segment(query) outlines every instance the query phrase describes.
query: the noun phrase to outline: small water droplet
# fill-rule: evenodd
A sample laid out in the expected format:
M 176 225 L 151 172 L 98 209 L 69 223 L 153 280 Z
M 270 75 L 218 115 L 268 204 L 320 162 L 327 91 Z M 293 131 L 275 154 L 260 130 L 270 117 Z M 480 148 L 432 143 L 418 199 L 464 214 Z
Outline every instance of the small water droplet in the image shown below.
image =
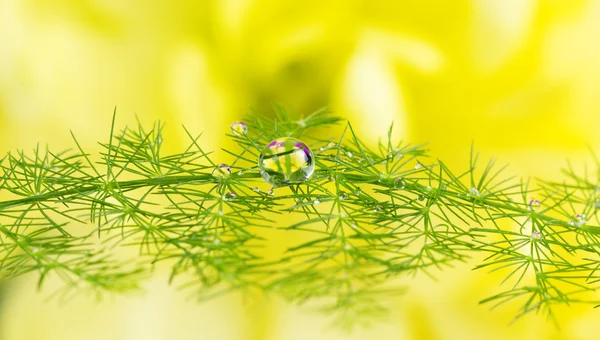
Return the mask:
M 221 243 L 221 240 L 217 238 L 216 237 L 213 241 L 213 243 L 218 245 L 219 244 Z
M 235 192 L 231 191 L 223 195 L 223 199 L 227 201 L 231 201 L 238 196 L 237 195 Z
M 212 176 L 222 178 L 230 175 L 231 173 L 231 169 L 227 164 L 221 163 L 214 168 L 212 172 Z
M 349 151 L 348 150 L 346 154 L 349 158 L 353 158 L 353 153 Z
M 580 227 L 584 225 L 587 222 L 585 213 L 581 215 L 579 214 L 578 214 L 574 216 L 576 218 L 568 223 L 572 226 Z
M 53 170 L 53 171 L 58 172 L 60 169 L 58 167 L 54 167 Z
M 39 251 L 40 250 L 36 247 L 37 248 L 33 248 L 32 251 L 34 253 L 38 253 Z
M 303 120 L 298 120 L 296 123 L 301 127 L 305 127 L 306 125 L 306 124 L 305 120 L 301 119 Z
M 315 204 L 319 204 L 322 202 L 317 198 L 315 199 L 314 199 L 313 203 Z
M 351 248 L 351 246 L 349 244 L 345 244 L 344 247 L 345 250 L 350 250 Z
M 356 223 L 351 223 L 350 226 L 352 229 L 356 229 L 357 227 Z
M 405 189 L 406 183 L 401 177 L 398 177 L 394 182 L 394 187 L 396 188 Z
M 538 231 L 531 233 L 531 240 L 540 240 L 542 238 L 542 234 Z
M 382 206 L 381 205 L 377 205 L 374 209 L 374 212 L 378 212 L 382 210 Z
M 272 188 L 267 191 L 267 195 L 273 196 L 274 194 L 274 189 Z
M 468 191 L 467 196 L 470 197 L 479 197 L 480 195 L 480 193 L 478 189 L 474 187 L 473 187 Z
M 163 141 L 161 137 L 158 137 L 157 139 L 157 143 L 160 144 L 162 144 L 162 140 Z
M 428 192 L 432 190 L 432 187 L 431 186 L 427 186 L 426 188 L 426 192 L 427 190 Z
M 418 162 L 417 162 L 414 168 L 416 170 L 420 169 L 421 167 L 422 169 L 422 164 Z
M 531 199 L 529 202 L 529 207 L 532 211 L 535 210 L 541 206 L 541 202 L 539 200 L 535 199 Z
M 355 196 L 360 196 L 360 195 L 362 191 L 363 190 L 359 187 L 358 186 L 354 193 Z
M 238 121 L 231 124 L 230 129 L 233 135 L 236 136 L 241 136 L 246 134 L 248 130 L 247 126 L 244 122 Z
M 347 198 L 347 194 L 344 192 L 340 192 L 339 197 L 340 200 L 346 200 Z
M 51 167 L 51 164 L 48 163 L 44 163 L 43 167 L 47 169 Z
M 327 149 L 325 147 L 321 147 L 320 146 L 319 151 L 323 152 Z
M 218 215 L 223 216 L 224 214 L 225 213 L 221 210 L 218 210 L 217 213 Z
M 253 187 L 252 190 L 253 191 L 256 193 L 259 193 L 260 191 L 261 190 L 257 187 Z
M 241 169 L 238 173 L 238 175 L 241 175 L 239 176 L 244 175 L 245 172 L 242 170 Z
M 425 198 L 426 197 L 422 194 L 419 194 L 417 197 L 417 198 L 419 201 L 423 201 Z
M 331 149 L 331 148 L 335 148 L 337 144 L 333 142 L 331 142 L 326 146 Z

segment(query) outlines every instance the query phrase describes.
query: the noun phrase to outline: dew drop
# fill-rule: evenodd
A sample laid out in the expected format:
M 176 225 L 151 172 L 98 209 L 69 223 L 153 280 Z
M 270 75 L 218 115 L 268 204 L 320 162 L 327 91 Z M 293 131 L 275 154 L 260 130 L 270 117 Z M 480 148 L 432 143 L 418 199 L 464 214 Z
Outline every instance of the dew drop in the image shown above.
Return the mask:
M 306 181 L 312 176 L 315 166 L 314 155 L 307 145 L 297 139 L 289 137 L 284 137 L 276 139 L 267 145 L 262 151 L 259 157 L 258 164 L 259 172 L 265 181 L 276 187 L 297 183 L 301 183 Z
M 540 240 L 542 238 L 542 234 L 538 231 L 531 233 L 531 240 Z
M 315 204 L 319 204 L 322 202 L 317 198 L 312 202 Z
M 320 146 L 319 151 L 323 152 L 327 149 L 325 147 L 321 147 Z
M 223 195 L 223 199 L 227 201 L 231 201 L 238 196 L 237 195 L 235 192 L 231 191 Z
M 43 167 L 47 169 L 51 167 L 52 166 L 48 163 L 44 163 Z
M 382 210 L 382 206 L 381 205 L 377 205 L 374 209 L 374 212 L 380 212 Z
M 272 188 L 267 191 L 267 195 L 273 196 L 274 194 L 274 189 Z
M 479 197 L 480 195 L 480 193 L 478 189 L 474 187 L 473 187 L 468 191 L 467 196 L 470 197 Z
M 345 244 L 344 247 L 345 250 L 350 250 L 351 248 L 351 246 L 349 244 Z
M 425 198 L 426 197 L 422 194 L 419 194 L 417 197 L 417 198 L 419 201 L 423 201 Z
M 356 229 L 357 227 L 356 223 L 351 223 L 350 226 L 352 229 Z
M 529 207 L 532 211 L 535 210 L 541 206 L 541 202 L 539 200 L 535 199 L 531 199 L 529 202 Z
M 217 238 L 216 237 L 213 241 L 213 243 L 218 245 L 219 244 L 221 243 L 221 240 Z
M 218 215 L 223 216 L 224 214 L 225 213 L 221 210 L 218 210 L 217 213 Z
M 340 192 L 339 197 L 340 200 L 346 200 L 347 198 L 347 194 L 344 192 Z
M 398 177 L 394 182 L 394 187 L 396 188 L 405 189 L 406 183 L 401 177 Z
M 221 163 L 213 169 L 212 174 L 212 176 L 216 177 L 221 178 L 228 176 L 231 174 L 231 169 L 227 164 Z
M 347 151 L 346 154 L 349 158 L 352 158 L 353 157 L 353 153 L 349 151 Z
M 258 193 L 260 192 L 260 189 L 257 187 L 253 187 L 252 190 L 253 192 Z
M 242 170 L 241 169 L 238 173 L 238 175 L 241 175 L 239 176 L 244 175 L 245 172 Z
M 231 131 L 234 136 L 242 136 L 246 134 L 248 130 L 247 126 L 244 122 L 238 121 L 233 123 L 232 123 L 230 127 Z
M 40 250 L 36 247 L 37 248 L 33 248 L 32 251 L 34 253 L 38 253 L 39 251 Z
M 334 148 L 336 147 L 336 143 L 332 142 L 330 142 L 327 146 L 329 149 Z
M 421 167 L 422 169 L 422 164 L 418 162 L 417 162 L 414 168 L 416 170 L 420 169 Z
M 354 193 L 355 196 L 360 196 L 360 195 L 362 191 L 363 190 L 359 187 L 358 186 Z

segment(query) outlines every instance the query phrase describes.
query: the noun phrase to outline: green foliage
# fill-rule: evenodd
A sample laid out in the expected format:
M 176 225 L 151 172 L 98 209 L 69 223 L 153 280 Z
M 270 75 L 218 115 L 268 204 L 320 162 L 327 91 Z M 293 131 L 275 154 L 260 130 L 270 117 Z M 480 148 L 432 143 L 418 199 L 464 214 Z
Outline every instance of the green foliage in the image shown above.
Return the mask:
M 195 290 L 200 300 L 234 290 L 256 290 L 277 293 L 299 303 L 315 299 L 331 302 L 324 309 L 339 311 L 345 321 L 348 315 L 380 315 L 388 299 L 405 288 L 393 286 L 394 278 L 411 275 L 433 276 L 441 270 L 480 254 L 490 255 L 475 268 L 504 272 L 503 291 L 481 301 L 495 307 L 513 299 L 522 302 L 517 317 L 535 310 L 552 316 L 552 306 L 579 302 L 597 304 L 593 294 L 600 281 L 599 269 L 600 229 L 597 212 L 600 207 L 600 170 L 581 176 L 569 167 L 562 182 L 538 181 L 534 184 L 508 177 L 492 161 L 480 168 L 475 152 L 466 171 L 456 174 L 441 161 L 427 162 L 428 149 L 393 142 L 391 127 L 385 140 L 372 149 L 360 140 L 348 122 L 340 135 L 329 138 L 320 137 L 327 127 L 343 121 L 323 110 L 297 121 L 278 108 L 274 121 L 254 114 L 245 121 L 250 130 L 244 135 L 229 135 L 239 145 L 235 150 L 223 150 L 235 159 L 230 165 L 232 171 L 212 172 L 221 162 L 202 149 L 198 139 L 185 130 L 191 143 L 181 154 L 163 155 L 161 123 L 146 131 L 141 125 L 116 133 L 114 126 L 99 158 L 88 155 L 74 137 L 76 150 L 58 153 L 36 148 L 33 153 L 11 152 L 2 160 L 0 215 L 0 278 L 11 278 L 37 271 L 40 288 L 50 274 L 64 280 L 63 296 L 86 287 L 96 292 L 136 290 L 158 262 L 171 266 L 170 281 Z M 255 165 L 262 147 L 282 135 L 302 138 L 316 154 L 316 171 L 308 182 L 267 191 Z M 272 255 L 276 232 L 295 242 L 285 253 Z

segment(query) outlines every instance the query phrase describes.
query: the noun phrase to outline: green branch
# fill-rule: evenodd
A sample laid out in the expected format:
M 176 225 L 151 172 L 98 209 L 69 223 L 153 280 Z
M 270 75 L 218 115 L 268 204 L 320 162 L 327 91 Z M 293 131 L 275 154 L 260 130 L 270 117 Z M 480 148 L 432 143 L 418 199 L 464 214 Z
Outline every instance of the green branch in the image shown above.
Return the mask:
M 32 154 L 9 152 L 0 164 L 0 278 L 11 278 L 36 271 L 40 288 L 49 275 L 64 280 L 63 296 L 82 289 L 101 291 L 137 289 L 159 262 L 172 267 L 169 281 L 194 289 L 200 300 L 235 290 L 256 290 L 283 295 L 299 303 L 315 299 L 330 302 L 325 309 L 339 311 L 343 321 L 349 316 L 380 315 L 390 297 L 406 290 L 393 284 L 393 278 L 410 275 L 440 276 L 440 272 L 459 262 L 483 261 L 474 268 L 504 273 L 501 291 L 481 301 L 496 307 L 515 300 L 521 302 L 515 317 L 534 311 L 552 316 L 554 306 L 576 303 L 600 304 L 594 296 L 600 280 L 599 270 L 600 229 L 597 212 L 600 207 L 600 164 L 592 176 L 567 169 L 561 181 L 520 181 L 508 176 L 492 161 L 480 169 L 476 152 L 471 151 L 471 162 L 464 172 L 456 174 L 441 161 L 426 163 L 429 152 L 422 147 L 393 142 L 391 128 L 386 139 L 373 148 L 361 141 L 348 122 L 341 135 L 323 138 L 324 129 L 343 120 L 321 110 L 301 120 L 294 120 L 282 109 L 277 107 L 275 121 L 252 115 L 228 135 L 238 144 L 236 149 L 223 151 L 235 158 L 229 167 L 204 150 L 186 129 L 191 144 L 181 154 L 165 155 L 161 152 L 163 125 L 157 124 L 150 132 L 139 126 L 116 133 L 113 125 L 108 143 L 100 144 L 103 149 L 98 158 L 86 154 L 76 139 L 76 151 L 56 153 L 37 147 Z M 315 154 L 282 149 L 263 158 L 283 172 L 295 171 L 299 158 L 314 163 L 316 169 L 308 181 L 272 189 L 262 180 L 257 163 L 262 147 L 281 137 L 300 138 Z M 287 251 L 278 254 L 279 235 L 285 235 Z M 137 255 L 126 250 L 137 248 Z

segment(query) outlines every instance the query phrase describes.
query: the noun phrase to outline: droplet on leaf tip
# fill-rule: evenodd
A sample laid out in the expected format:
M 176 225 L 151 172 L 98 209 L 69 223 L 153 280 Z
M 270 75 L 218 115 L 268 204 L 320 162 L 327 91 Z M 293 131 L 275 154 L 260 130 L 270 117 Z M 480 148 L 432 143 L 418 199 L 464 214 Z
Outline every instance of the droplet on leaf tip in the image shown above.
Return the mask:
M 248 129 L 246 124 L 245 123 L 241 121 L 238 121 L 231 124 L 230 129 L 233 135 L 238 136 L 242 136 L 246 134 L 247 134 Z

